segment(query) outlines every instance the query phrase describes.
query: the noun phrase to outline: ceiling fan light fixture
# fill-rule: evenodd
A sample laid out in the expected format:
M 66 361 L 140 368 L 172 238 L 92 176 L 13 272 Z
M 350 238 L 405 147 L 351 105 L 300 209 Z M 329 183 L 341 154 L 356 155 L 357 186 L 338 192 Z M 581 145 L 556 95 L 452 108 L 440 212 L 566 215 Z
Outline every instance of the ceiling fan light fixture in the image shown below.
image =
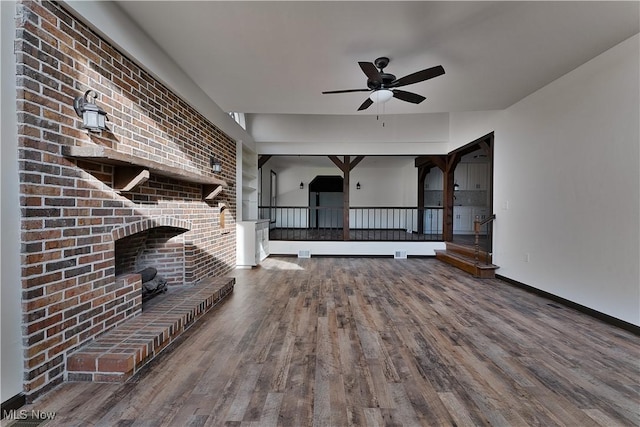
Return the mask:
M 372 102 L 377 103 L 384 103 L 391 99 L 393 96 L 393 91 L 392 91 L 388 89 L 378 89 L 380 90 L 376 90 L 370 94 L 369 98 L 370 98 Z

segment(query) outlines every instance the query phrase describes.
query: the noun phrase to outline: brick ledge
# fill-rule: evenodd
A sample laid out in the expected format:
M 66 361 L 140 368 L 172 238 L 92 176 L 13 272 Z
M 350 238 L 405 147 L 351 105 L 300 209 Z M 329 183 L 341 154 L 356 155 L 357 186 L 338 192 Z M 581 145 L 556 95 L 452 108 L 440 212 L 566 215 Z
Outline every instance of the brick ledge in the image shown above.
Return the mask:
M 213 277 L 204 280 L 196 285 L 170 289 L 168 293 L 151 300 L 141 315 L 124 322 L 67 357 L 66 367 L 69 381 L 110 382 L 125 382 L 156 356 L 196 321 L 233 291 L 235 278 Z

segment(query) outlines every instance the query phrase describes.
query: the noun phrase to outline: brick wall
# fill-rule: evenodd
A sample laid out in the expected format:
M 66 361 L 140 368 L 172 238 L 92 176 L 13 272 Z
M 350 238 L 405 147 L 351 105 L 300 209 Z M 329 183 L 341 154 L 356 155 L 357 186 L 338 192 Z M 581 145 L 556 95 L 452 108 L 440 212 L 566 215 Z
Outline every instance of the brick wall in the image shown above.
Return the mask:
M 235 143 L 186 103 L 57 4 L 45 1 L 24 1 L 17 5 L 17 32 L 16 36 L 18 131 L 21 207 L 23 322 L 25 365 L 25 392 L 30 400 L 64 380 L 65 356 L 109 328 L 140 311 L 140 286 L 138 281 L 115 280 L 115 240 L 130 234 L 129 224 L 165 224 L 175 219 L 185 226 L 174 252 L 184 253 L 184 283 L 193 283 L 209 275 L 224 275 L 235 266 Z M 62 146 L 97 145 L 210 177 L 209 156 L 213 155 L 223 163 L 221 177 L 230 185 L 212 202 L 203 202 L 201 184 L 152 175 L 147 182 L 130 193 L 120 194 L 113 190 L 114 167 L 108 164 L 71 159 L 62 155 Z M 109 114 L 109 131 L 91 135 L 80 129 L 80 121 L 72 107 L 73 99 L 89 89 L 99 92 L 98 104 Z M 225 229 L 219 227 L 220 202 L 226 206 Z

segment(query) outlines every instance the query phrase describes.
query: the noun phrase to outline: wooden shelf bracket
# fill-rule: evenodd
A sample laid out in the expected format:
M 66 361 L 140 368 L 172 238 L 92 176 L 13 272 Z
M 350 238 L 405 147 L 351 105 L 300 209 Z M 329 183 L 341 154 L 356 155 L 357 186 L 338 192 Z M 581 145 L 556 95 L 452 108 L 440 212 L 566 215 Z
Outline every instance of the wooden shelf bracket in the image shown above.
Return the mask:
M 145 183 L 150 177 L 150 172 L 148 169 L 141 167 L 129 167 L 123 166 L 123 167 L 114 167 L 114 189 L 118 192 L 128 192 Z
M 206 184 L 202 186 L 202 196 L 203 200 L 210 201 L 214 199 L 221 193 L 223 189 L 222 185 L 219 184 L 207 185 Z

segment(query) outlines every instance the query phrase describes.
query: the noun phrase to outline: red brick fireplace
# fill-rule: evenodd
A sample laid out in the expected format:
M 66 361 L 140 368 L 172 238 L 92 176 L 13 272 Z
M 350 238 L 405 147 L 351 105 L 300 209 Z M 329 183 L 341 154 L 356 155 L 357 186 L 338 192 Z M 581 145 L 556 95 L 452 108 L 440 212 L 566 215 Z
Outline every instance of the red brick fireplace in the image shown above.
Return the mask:
M 69 354 L 120 323 L 141 312 L 140 282 L 116 279 L 153 262 L 172 286 L 192 285 L 208 277 L 226 275 L 235 265 L 235 142 L 156 79 L 66 11 L 62 5 L 46 1 L 18 2 L 16 43 L 19 168 L 20 173 L 24 360 L 25 364 L 25 393 L 30 400 L 66 379 L 65 360 Z M 82 130 L 72 100 L 91 88 L 99 94 L 97 102 L 108 114 L 108 130 L 96 135 Z M 222 171 L 214 175 L 210 166 L 211 155 L 221 161 Z M 221 205 L 224 209 L 224 221 L 220 217 Z M 127 247 L 140 243 L 134 250 Z

